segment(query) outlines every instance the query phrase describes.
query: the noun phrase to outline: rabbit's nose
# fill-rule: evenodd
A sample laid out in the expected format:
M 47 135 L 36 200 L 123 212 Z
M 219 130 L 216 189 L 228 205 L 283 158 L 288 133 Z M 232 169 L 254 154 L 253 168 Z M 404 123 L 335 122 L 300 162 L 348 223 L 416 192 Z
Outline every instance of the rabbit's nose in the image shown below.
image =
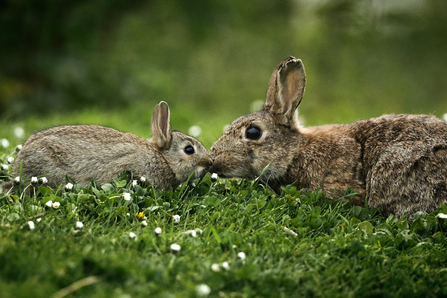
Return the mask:
M 207 157 L 203 159 L 200 165 L 203 166 L 206 171 L 209 172 L 212 167 L 213 163 L 213 159 L 211 157 Z

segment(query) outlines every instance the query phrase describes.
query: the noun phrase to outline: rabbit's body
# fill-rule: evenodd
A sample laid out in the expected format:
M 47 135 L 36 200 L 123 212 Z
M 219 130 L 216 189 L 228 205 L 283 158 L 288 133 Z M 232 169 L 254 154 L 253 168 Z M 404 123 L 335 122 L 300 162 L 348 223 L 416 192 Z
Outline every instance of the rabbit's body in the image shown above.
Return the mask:
M 169 110 L 167 104 L 163 102 L 156 106 L 152 120 L 153 136 L 148 141 L 129 133 L 124 133 L 111 128 L 94 125 L 72 125 L 55 127 L 35 133 L 25 143 L 19 153 L 13 168 L 14 177 L 21 175 L 23 181 L 34 176 L 46 175 L 49 185 L 59 185 L 65 182 L 65 176 L 69 177 L 79 184 L 87 187 L 92 180 L 100 185 L 113 181 L 123 172 L 130 172 L 135 180 L 145 176 L 148 184 L 163 189 L 174 187 L 187 180 L 192 173 L 194 178 L 199 177 L 205 169 L 211 166 L 211 160 L 206 149 L 195 139 L 180 132 L 170 130 L 169 121 Z M 190 152 L 185 151 L 186 146 Z
M 281 185 L 292 184 L 302 188 L 323 189 L 327 195 L 339 195 L 350 186 L 361 193 L 351 203 L 364 206 L 366 195 L 369 206 L 377 207 L 386 215 L 413 214 L 418 211 L 434 211 L 442 202 L 447 203 L 447 124 L 433 116 L 421 115 L 388 115 L 343 125 L 330 125 L 302 128 L 297 124 L 296 109 L 304 93 L 305 79 L 304 70 L 300 60 L 290 58 L 276 68 L 271 80 L 266 103 L 263 110 L 237 119 L 212 147 L 213 171 L 224 177 L 244 177 L 253 178 L 262 174 L 261 179 L 278 191 Z

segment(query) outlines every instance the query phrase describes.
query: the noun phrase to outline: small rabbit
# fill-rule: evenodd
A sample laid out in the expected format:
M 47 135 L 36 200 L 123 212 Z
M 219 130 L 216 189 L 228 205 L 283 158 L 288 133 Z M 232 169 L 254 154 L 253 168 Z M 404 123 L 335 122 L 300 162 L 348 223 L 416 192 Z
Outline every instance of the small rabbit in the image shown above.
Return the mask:
M 64 183 L 67 175 L 80 185 L 88 186 L 92 180 L 101 185 L 112 181 L 125 171 L 132 173 L 134 179 L 145 177 L 149 185 L 153 185 L 160 189 L 166 189 L 177 186 L 187 180 L 190 175 L 194 172 L 193 179 L 201 176 L 210 167 L 212 162 L 206 149 L 199 141 L 187 135 L 177 131 L 171 131 L 170 124 L 170 112 L 167 102 L 161 101 L 154 109 L 151 121 L 152 131 L 152 136 L 148 141 L 129 133 L 124 133 L 111 128 L 93 125 L 76 125 L 54 127 L 34 134 L 25 142 L 16 159 L 13 170 L 13 177 L 21 175 L 22 180 L 29 179 L 34 176 L 46 175 L 49 185 L 58 185 Z
M 343 125 L 329 125 L 305 128 L 299 126 L 296 110 L 302 99 L 306 83 L 306 78 L 302 61 L 293 57 L 288 57 L 275 68 L 269 83 L 265 103 L 262 110 L 236 119 L 210 149 L 213 160 L 212 171 L 223 177 L 240 177 L 253 178 L 262 174 L 260 179 L 278 192 L 282 185 L 292 184 L 300 188 L 323 189 L 326 195 L 341 195 L 342 191 L 350 187 L 360 192 L 351 202 L 356 205 L 365 205 L 365 196 L 370 206 L 379 208 L 384 216 L 391 214 L 398 216 L 411 215 L 418 211 L 433 212 L 443 203 L 447 203 L 447 124 L 433 116 L 423 115 L 386 115 Z

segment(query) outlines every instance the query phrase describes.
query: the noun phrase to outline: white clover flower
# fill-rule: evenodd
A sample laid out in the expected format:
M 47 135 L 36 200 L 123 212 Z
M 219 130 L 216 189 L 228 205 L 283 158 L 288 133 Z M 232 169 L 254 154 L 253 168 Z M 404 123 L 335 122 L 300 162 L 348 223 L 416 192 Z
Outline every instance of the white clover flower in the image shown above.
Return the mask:
M 158 236 L 162 233 L 162 229 L 159 227 L 157 227 L 154 231 L 154 233 Z
M 74 186 L 72 183 L 67 183 L 65 187 L 66 190 L 72 190 Z
M 197 294 L 200 296 L 208 296 L 211 292 L 211 290 L 209 286 L 205 284 L 201 284 L 196 287 Z
M 50 208 L 54 205 L 53 204 L 52 200 L 50 200 L 46 202 L 45 205 L 46 206 Z
M 177 252 L 181 250 L 181 246 L 175 243 L 173 244 L 171 244 L 170 248 L 172 251 Z
M 443 120 L 447 122 L 447 113 L 446 113 L 445 114 L 444 113 L 442 117 L 443 119 Z
M 195 126 L 191 126 L 188 131 L 188 134 L 194 137 L 198 137 L 201 134 L 202 130 L 198 125 L 193 125 Z
M 447 219 L 447 214 L 440 213 L 436 216 L 442 219 Z
M 211 270 L 216 272 L 220 271 L 220 266 L 218 264 L 214 263 L 211 265 Z
M 213 173 L 211 176 L 211 180 L 214 181 L 216 181 L 218 178 L 218 174 L 217 173 Z
M 32 185 L 33 184 L 37 184 L 38 182 L 38 178 L 36 177 L 32 177 L 31 180 Z
M 173 215 L 173 217 L 172 217 L 174 221 L 175 224 L 176 222 L 176 224 L 180 222 L 180 220 L 181 216 L 177 215 Z
M 1 166 L 4 171 L 5 169 L 5 171 L 9 169 L 9 165 L 5 164 L 1 164 L 3 165 Z
M 135 233 L 131 232 L 130 231 L 129 236 L 131 239 L 137 238 L 137 235 Z
M 244 252 L 240 252 L 239 251 L 238 256 L 241 260 L 245 260 L 246 256 Z
M 144 226 L 148 226 L 148 224 L 146 220 L 144 220 L 140 223 Z
M 78 229 L 83 228 L 83 226 L 84 226 L 82 222 L 78 221 L 77 221 L 75 225 L 77 229 L 78 228 L 80 228 Z
M 41 218 L 37 218 L 36 221 L 39 222 L 43 219 Z
M 8 163 L 10 164 L 14 163 L 14 158 L 12 157 L 8 157 L 7 160 Z
M 15 147 L 15 151 L 18 152 L 24 147 L 22 145 L 18 145 Z
M 18 138 L 19 138 L 23 137 L 24 133 L 24 129 L 21 127 L 16 127 L 14 130 L 14 135 Z
M 188 230 L 183 233 L 186 234 L 190 236 L 195 238 L 197 234 L 195 230 Z
M 39 179 L 42 184 L 44 184 L 48 182 L 48 181 L 46 177 L 42 177 L 40 178 Z
M 29 227 L 30 230 L 34 230 L 35 229 L 35 225 L 33 221 L 28 221 L 28 223 L 27 223 Z
M 129 193 L 123 193 L 122 195 L 124 199 L 124 200 L 129 201 L 131 200 L 131 194 Z
M 224 270 L 229 270 L 230 269 L 229 264 L 228 262 L 223 262 L 221 266 L 222 266 L 222 268 L 226 269 Z
M 147 179 L 143 176 L 142 177 L 141 176 L 139 180 L 142 182 L 146 182 Z
M 139 183 L 138 182 L 137 180 L 133 180 L 132 185 L 135 186 Z
M 21 180 L 19 176 L 18 176 L 16 177 L 15 177 L 13 182 L 17 184 L 20 183 Z
M 52 206 L 54 209 L 58 209 L 60 206 L 60 202 L 54 202 Z
M 8 148 L 10 143 L 9 142 L 7 139 L 2 139 L 1 142 L 2 147 L 4 148 Z

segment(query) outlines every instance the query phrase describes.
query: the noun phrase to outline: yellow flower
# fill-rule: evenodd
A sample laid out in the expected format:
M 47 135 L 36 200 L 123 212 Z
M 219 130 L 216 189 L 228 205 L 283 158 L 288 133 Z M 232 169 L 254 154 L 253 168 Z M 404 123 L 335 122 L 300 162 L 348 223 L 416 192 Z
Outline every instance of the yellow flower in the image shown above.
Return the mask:
M 136 216 L 139 220 L 143 219 L 145 215 L 144 214 L 143 212 L 138 212 L 137 211 Z

